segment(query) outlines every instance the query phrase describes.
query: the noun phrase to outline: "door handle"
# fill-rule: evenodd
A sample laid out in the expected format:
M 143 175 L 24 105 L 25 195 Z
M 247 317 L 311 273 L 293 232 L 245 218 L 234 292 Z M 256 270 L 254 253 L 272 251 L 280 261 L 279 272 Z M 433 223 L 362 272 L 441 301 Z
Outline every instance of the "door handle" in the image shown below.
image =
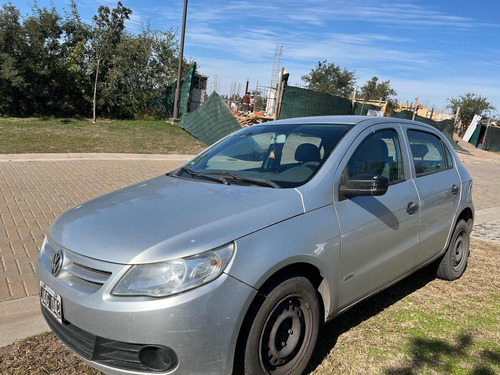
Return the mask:
M 454 184 L 451 189 L 453 195 L 457 195 L 457 194 L 459 190 L 459 186 L 455 184 Z
M 417 203 L 411 202 L 408 205 L 406 210 L 408 214 L 412 215 L 413 214 L 418 210 L 419 206 Z

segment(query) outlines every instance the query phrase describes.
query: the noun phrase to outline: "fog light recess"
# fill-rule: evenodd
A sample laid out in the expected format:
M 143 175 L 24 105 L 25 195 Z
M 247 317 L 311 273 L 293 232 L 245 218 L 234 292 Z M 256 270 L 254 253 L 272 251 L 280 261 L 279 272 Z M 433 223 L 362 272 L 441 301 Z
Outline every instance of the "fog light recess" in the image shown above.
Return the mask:
M 163 346 L 158 346 L 150 345 L 143 348 L 139 351 L 139 359 L 144 366 L 154 371 L 167 371 L 172 369 L 177 366 L 177 357 L 174 351 L 170 348 Z

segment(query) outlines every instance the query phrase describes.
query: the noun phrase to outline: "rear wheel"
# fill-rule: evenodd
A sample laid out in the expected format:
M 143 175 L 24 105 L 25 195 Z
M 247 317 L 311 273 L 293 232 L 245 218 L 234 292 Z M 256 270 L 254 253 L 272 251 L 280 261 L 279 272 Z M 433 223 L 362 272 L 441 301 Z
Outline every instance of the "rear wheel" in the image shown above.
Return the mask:
M 311 357 L 318 335 L 320 316 L 320 310 L 317 291 L 305 277 L 293 277 L 278 284 L 256 308 L 250 322 L 250 327 L 246 341 L 244 356 L 244 374 L 249 375 L 265 374 L 280 375 L 301 374 L 305 369 Z
M 437 277 L 446 280 L 454 280 L 460 278 L 466 268 L 469 254 L 470 238 L 470 227 L 463 219 L 457 223 L 447 250 L 440 262 L 437 271 Z

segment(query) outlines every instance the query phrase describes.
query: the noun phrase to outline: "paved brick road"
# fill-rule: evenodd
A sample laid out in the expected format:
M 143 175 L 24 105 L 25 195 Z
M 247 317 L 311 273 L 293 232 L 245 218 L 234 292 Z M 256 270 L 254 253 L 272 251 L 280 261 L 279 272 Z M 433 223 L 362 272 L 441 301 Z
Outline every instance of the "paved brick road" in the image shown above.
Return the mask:
M 500 190 L 500 162 L 483 161 L 481 162 L 465 162 L 464 165 L 470 173 L 473 179 L 473 199 L 476 212 L 476 216 L 472 236 L 484 240 L 500 243 L 500 201 L 498 197 Z
M 38 288 L 35 277 L 35 263 L 39 248 L 50 224 L 60 213 L 81 202 L 128 185 L 159 175 L 173 169 L 190 158 L 181 156 L 169 158 L 171 160 L 84 160 L 72 159 L 52 161 L 12 161 L 0 160 L 0 302 L 38 294 Z

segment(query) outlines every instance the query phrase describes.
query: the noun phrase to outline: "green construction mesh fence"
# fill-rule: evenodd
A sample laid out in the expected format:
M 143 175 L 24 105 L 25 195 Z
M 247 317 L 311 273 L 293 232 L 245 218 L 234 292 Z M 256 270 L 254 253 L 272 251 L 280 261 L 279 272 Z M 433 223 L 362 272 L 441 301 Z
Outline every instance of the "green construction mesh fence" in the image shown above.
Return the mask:
M 367 114 L 369 110 L 373 110 L 380 111 L 381 107 L 375 105 L 356 102 L 355 103 L 352 113 L 354 115 L 367 115 Z
M 346 115 L 350 113 L 351 107 L 351 101 L 347 99 L 298 87 L 289 86 L 285 86 L 283 92 L 281 107 L 279 118 L 283 119 L 310 116 L 333 115 Z
M 181 117 L 188 111 L 189 107 L 189 101 L 191 92 L 194 86 L 195 77 L 196 71 L 196 63 L 194 63 L 185 75 L 182 76 L 181 81 L 180 91 L 179 106 L 179 117 Z M 167 89 L 163 95 L 155 100 L 155 105 L 163 107 L 168 114 L 172 115 L 173 113 L 175 98 L 175 93 L 177 82 L 178 81 L 174 81 Z
M 208 98 L 200 108 L 193 112 L 185 114 L 178 125 L 203 143 L 210 145 L 227 135 L 242 128 L 223 99 L 214 91 Z
M 482 149 L 488 151 L 500 152 L 500 128 L 492 126 L 489 126 L 486 130 L 482 146 Z
M 398 118 L 407 119 L 411 120 L 413 117 L 413 112 L 408 110 L 404 110 L 399 112 L 395 112 L 392 110 L 391 109 L 390 116 L 391 117 Z
M 310 116 L 335 115 L 347 115 L 351 114 L 351 100 L 307 89 L 290 86 L 285 86 L 283 93 L 280 113 L 278 118 L 283 119 Z M 454 124 L 453 120 L 446 120 L 437 122 L 422 116 L 416 115 L 414 120 L 428 124 L 440 130 L 450 141 L 455 149 L 459 151 L 467 152 L 462 148 L 453 140 Z M 357 115 L 366 115 L 370 109 L 379 111 L 381 108 L 377 106 L 369 104 L 364 104 L 356 102 L 352 110 L 352 114 Z M 397 112 L 391 111 L 391 117 L 413 120 L 413 112 L 408 110 Z M 495 147 L 493 144 L 489 147 Z

